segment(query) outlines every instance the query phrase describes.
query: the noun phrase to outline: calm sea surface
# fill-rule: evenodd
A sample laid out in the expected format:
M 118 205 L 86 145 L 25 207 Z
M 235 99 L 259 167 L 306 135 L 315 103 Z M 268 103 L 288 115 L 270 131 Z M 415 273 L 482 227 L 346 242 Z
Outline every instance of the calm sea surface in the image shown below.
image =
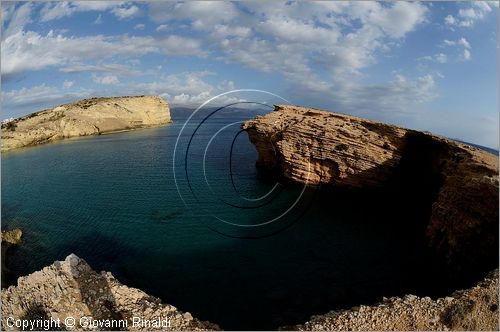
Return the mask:
M 256 152 L 244 131 L 233 141 L 240 128 L 237 123 L 214 135 L 222 127 L 239 119 L 209 119 L 194 133 L 200 121 L 188 124 L 180 138 L 174 165 L 174 147 L 183 124 L 182 119 L 162 128 L 67 140 L 6 154 L 2 158 L 2 229 L 23 228 L 24 244 L 10 251 L 7 263 L 12 277 L 28 274 L 74 253 L 83 258 L 95 269 L 110 271 L 123 283 L 139 288 L 201 319 L 213 321 L 226 329 L 271 329 L 279 326 L 304 322 L 313 314 L 325 313 L 331 309 L 378 301 L 384 296 L 427 292 L 429 272 L 424 269 L 403 224 L 386 223 L 383 216 L 390 207 L 390 202 L 363 203 L 317 191 L 312 188 L 290 187 L 261 179 L 255 168 Z

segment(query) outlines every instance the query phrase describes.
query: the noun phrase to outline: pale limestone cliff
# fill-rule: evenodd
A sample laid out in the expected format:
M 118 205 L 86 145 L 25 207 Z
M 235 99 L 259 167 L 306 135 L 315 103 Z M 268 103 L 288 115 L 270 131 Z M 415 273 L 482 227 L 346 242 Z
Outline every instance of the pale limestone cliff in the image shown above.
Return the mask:
M 127 96 L 125 97 L 108 97 L 85 99 L 28 115 L 2 125 L 2 152 L 22 147 L 36 145 L 64 138 L 102 134 L 117 131 L 159 126 L 171 122 L 168 104 L 159 96 Z
M 427 228 L 426 242 L 435 253 L 460 269 L 484 262 L 497 261 L 499 205 L 498 156 L 439 136 L 398 127 L 347 115 L 302 107 L 278 104 L 273 112 L 246 122 L 243 126 L 259 153 L 258 166 L 277 175 L 300 183 L 319 184 L 333 188 L 361 189 L 371 187 L 384 187 L 391 183 L 408 184 L 428 196 L 429 219 L 424 221 Z
M 63 261 L 58 261 L 51 265 L 29 275 L 18 279 L 18 284 L 2 290 L 2 304 L 1 308 L 2 316 L 2 330 L 19 330 L 19 328 L 11 327 L 13 319 L 31 320 L 50 319 L 61 321 L 59 329 L 64 330 L 207 330 L 219 330 L 218 325 L 193 318 L 191 314 L 177 310 L 174 306 L 167 304 L 162 304 L 160 299 L 151 296 L 140 290 L 123 285 L 108 272 L 96 273 L 86 262 L 72 253 Z M 159 318 L 169 320 L 169 326 L 134 326 L 133 320 L 136 316 L 146 321 L 153 322 Z M 113 320 L 116 326 L 92 328 L 88 323 L 90 318 L 104 323 Z M 76 323 L 73 327 L 64 325 L 64 320 L 69 317 L 74 318 Z M 117 326 L 119 321 L 127 321 L 126 325 Z M 7 322 L 10 316 L 11 321 Z

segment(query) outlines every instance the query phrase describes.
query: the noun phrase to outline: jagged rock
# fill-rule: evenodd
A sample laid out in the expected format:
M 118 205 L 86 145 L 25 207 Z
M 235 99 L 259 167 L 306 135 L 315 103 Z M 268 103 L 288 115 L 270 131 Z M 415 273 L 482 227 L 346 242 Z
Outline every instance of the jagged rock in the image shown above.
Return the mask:
M 396 297 L 387 299 L 381 304 L 357 307 L 346 310 L 332 311 L 326 314 L 314 316 L 307 322 L 302 325 L 283 327 L 282 330 L 327 330 L 331 331 L 396 330 L 467 330 L 471 331 L 486 330 L 497 331 L 499 327 L 498 300 L 499 281 L 498 268 L 475 287 L 462 291 L 457 291 L 449 298 L 433 300 L 427 297 L 407 296 L 403 298 Z
M 20 330 L 7 325 L 7 318 L 20 319 L 52 318 L 61 322 L 60 328 L 70 330 L 101 330 L 106 329 L 117 330 L 121 329 L 138 330 L 219 330 L 218 325 L 193 318 L 191 314 L 182 312 L 167 304 L 162 304 L 160 300 L 149 295 L 138 289 L 127 287 L 114 278 L 111 273 L 107 272 L 96 273 L 86 262 L 72 253 L 63 261 L 57 261 L 53 264 L 29 275 L 18 279 L 17 286 L 12 286 L 7 289 L 2 290 L 2 330 Z M 152 322 L 158 319 L 170 319 L 170 327 L 137 325 L 133 324 L 134 316 Z M 120 321 L 126 321 L 128 325 L 96 328 L 89 325 L 85 326 L 90 318 L 103 322 L 107 320 Z M 69 317 L 74 318 L 76 323 L 74 327 L 65 325 L 64 320 Z
M 277 105 L 273 112 L 246 122 L 243 126 L 259 153 L 257 165 L 264 169 L 299 183 L 318 184 L 334 187 L 354 188 L 383 187 L 389 182 L 402 182 L 402 173 L 407 180 L 419 173 L 426 173 L 421 178 L 433 186 L 429 200 L 430 218 L 426 223 L 428 244 L 440 256 L 459 269 L 483 260 L 498 261 L 494 256 L 498 251 L 499 188 L 498 173 L 498 156 L 433 134 L 415 131 L 347 115 L 290 105 Z M 413 181 L 418 187 L 423 184 Z
M 163 125 L 171 122 L 168 104 L 159 96 L 126 96 L 124 97 L 105 97 L 86 99 L 63 105 L 50 109 L 30 114 L 2 125 L 2 152 L 22 147 L 40 144 L 64 138 L 93 135 L 125 130 Z

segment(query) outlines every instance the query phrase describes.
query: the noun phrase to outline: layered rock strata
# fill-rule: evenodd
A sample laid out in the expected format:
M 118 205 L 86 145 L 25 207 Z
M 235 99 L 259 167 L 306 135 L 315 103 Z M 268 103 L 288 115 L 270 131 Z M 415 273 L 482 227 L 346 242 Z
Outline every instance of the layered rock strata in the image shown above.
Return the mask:
M 126 96 L 124 97 L 106 97 L 86 99 L 31 114 L 2 124 L 2 152 L 22 147 L 37 145 L 64 138 L 92 135 L 96 135 L 118 131 L 140 128 L 160 126 L 171 122 L 168 104 L 159 96 Z
M 471 146 L 428 133 L 411 130 L 343 114 L 290 105 L 277 105 L 273 112 L 246 122 L 243 126 L 259 153 L 257 164 L 260 168 L 296 182 L 339 188 L 359 189 L 405 183 L 420 189 L 427 197 L 429 216 L 425 222 L 427 243 L 436 254 L 460 269 L 485 260 L 498 262 L 498 230 L 499 208 L 498 156 Z
M 21 330 L 12 324 L 17 320 L 33 321 L 46 320 L 60 321 L 59 326 L 52 326 L 51 329 L 72 330 L 219 330 L 218 325 L 196 319 L 190 313 L 178 311 L 174 306 L 167 304 L 162 304 L 160 299 L 151 296 L 140 290 L 123 285 L 108 272 L 96 273 L 86 262 L 72 253 L 63 261 L 58 261 L 51 265 L 29 275 L 18 279 L 17 286 L 12 286 L 7 289 L 2 290 L 2 330 Z M 74 323 L 74 326 L 68 326 L 65 322 Z M 69 316 L 74 319 L 66 320 Z

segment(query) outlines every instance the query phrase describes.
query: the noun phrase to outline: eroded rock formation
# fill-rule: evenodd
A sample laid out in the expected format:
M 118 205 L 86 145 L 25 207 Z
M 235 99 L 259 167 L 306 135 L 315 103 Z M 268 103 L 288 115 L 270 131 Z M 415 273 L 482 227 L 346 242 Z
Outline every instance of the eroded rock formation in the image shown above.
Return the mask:
M 433 134 L 420 132 L 342 114 L 289 105 L 277 105 L 273 112 L 246 122 L 243 126 L 259 153 L 258 166 L 277 175 L 299 183 L 320 184 L 328 187 L 354 189 L 395 185 L 411 187 L 405 191 L 415 191 L 414 200 L 420 192 L 428 206 L 419 210 L 429 210 L 424 223 L 427 230 L 426 238 L 429 248 L 458 270 L 470 268 L 486 262 L 498 264 L 498 230 L 499 208 L 498 156 Z
M 133 330 L 219 330 L 218 325 L 196 319 L 189 313 L 180 311 L 168 304 L 162 304 L 160 300 L 147 294 L 140 290 L 123 285 L 108 272 L 96 273 L 86 262 L 72 253 L 63 261 L 59 261 L 41 270 L 24 277 L 20 277 L 16 286 L 12 286 L 7 289 L 2 290 L 2 330 L 20 330 L 15 327 L 9 327 L 13 320 L 20 319 L 25 320 L 48 319 L 52 318 L 61 322 L 60 329 L 77 330 L 118 330 L 122 329 Z M 153 322 L 158 319 L 169 319 L 169 327 L 149 325 L 134 326 L 133 317 L 139 317 L 145 322 Z M 105 323 L 107 320 L 116 322 L 124 320 L 128 322 L 126 326 L 103 326 L 95 328 L 87 324 L 91 319 Z M 76 323 L 74 327 L 67 326 L 63 323 L 68 316 L 74 318 Z M 10 316 L 12 321 L 6 322 Z
M 30 114 L 2 125 L 2 144 L 1 151 L 7 151 L 12 149 L 40 144 L 64 138 L 92 135 L 139 128 L 159 126 L 171 122 L 168 104 L 161 97 L 153 96 L 128 96 L 124 97 L 106 97 L 86 99 L 63 105 L 50 109 Z
M 363 331 L 376 330 L 424 331 L 439 330 L 464 330 L 473 331 L 486 330 L 497 331 L 499 326 L 498 305 L 498 270 L 495 270 L 476 286 L 466 290 L 456 292 L 450 296 L 433 300 L 428 297 L 421 298 L 413 295 L 408 295 L 402 298 L 396 297 L 385 299 L 382 303 L 372 306 L 359 306 L 348 310 L 332 311 L 324 315 L 313 316 L 306 324 L 284 328 L 288 330 Z

